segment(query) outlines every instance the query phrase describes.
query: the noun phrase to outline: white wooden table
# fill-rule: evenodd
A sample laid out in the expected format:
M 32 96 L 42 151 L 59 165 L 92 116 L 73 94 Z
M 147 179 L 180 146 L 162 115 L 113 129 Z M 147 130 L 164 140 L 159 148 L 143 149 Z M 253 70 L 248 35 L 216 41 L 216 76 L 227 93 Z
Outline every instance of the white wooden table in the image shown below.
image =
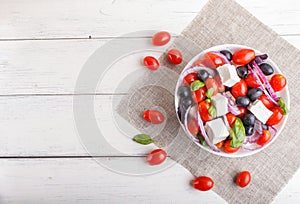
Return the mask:
M 0 203 L 166 203 L 224 203 L 225 201 L 212 191 L 203 193 L 193 189 L 189 184 L 193 176 L 180 165 L 176 165 L 160 173 L 142 177 L 136 177 L 117 174 L 104 168 L 91 159 L 79 141 L 73 119 L 72 106 L 73 91 L 77 77 L 84 63 L 94 51 L 113 37 L 133 31 L 144 30 L 167 30 L 178 33 L 191 21 L 206 2 L 199 0 L 146 0 L 142 1 L 126 0 L 91 0 L 87 1 L 67 0 L 40 1 L 36 0 L 23 1 L 13 0 L 0 0 L 0 141 Z M 238 0 L 245 8 L 295 46 L 300 49 L 300 4 L 298 0 L 273 1 L 269 0 Z M 100 160 L 118 165 L 130 165 L 134 160 L 144 165 L 143 156 L 152 148 L 136 145 L 129 140 L 122 145 L 133 157 L 123 157 L 107 153 L 99 156 Z M 300 203 L 300 170 L 276 198 L 274 203 Z M 104 111 L 112 98 L 110 85 L 97 93 L 96 100 Z M 97 120 L 104 123 L 108 123 L 105 110 Z M 150 36 L 136 36 L 146 38 Z M 111 126 L 107 125 L 108 132 Z M 135 58 L 131 63 L 139 59 Z

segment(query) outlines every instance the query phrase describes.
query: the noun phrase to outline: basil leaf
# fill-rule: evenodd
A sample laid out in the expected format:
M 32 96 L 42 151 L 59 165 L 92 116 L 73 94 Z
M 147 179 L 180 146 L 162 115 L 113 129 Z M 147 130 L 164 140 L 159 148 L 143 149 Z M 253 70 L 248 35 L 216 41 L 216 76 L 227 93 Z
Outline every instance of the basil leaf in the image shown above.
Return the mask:
M 287 114 L 289 110 L 288 109 L 286 106 L 286 103 L 285 105 L 284 101 L 282 97 L 279 97 L 278 104 L 282 109 L 285 116 Z
M 194 91 L 198 90 L 206 85 L 204 84 L 206 83 L 204 83 L 199 80 L 195 80 L 195 81 L 191 83 L 190 88 L 193 92 Z
M 135 136 L 134 136 L 132 140 L 138 143 L 145 145 L 153 143 L 154 141 L 149 135 L 145 134 L 139 134 Z
M 206 97 L 209 98 L 211 98 L 215 90 L 214 88 L 209 88 L 206 93 Z
M 214 118 L 216 118 L 217 114 L 217 111 L 214 105 L 211 105 L 208 109 L 208 113 Z
M 207 103 L 211 103 L 211 98 L 210 100 L 209 98 L 205 100 L 206 102 Z
M 232 139 L 230 143 L 230 146 L 234 148 L 240 147 L 245 140 L 246 136 L 245 129 L 243 124 L 240 118 L 237 117 L 233 127 L 231 128 L 230 132 L 230 136 Z
M 208 145 L 201 134 L 197 134 L 197 136 L 200 142 L 200 144 L 206 147 L 210 147 Z

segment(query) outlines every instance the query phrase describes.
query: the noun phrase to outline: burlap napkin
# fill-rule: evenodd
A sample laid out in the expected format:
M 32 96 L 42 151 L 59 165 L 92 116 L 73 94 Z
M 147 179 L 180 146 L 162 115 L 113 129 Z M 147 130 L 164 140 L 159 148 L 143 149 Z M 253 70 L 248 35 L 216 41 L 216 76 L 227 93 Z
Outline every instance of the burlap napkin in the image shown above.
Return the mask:
M 174 105 L 174 91 L 177 78 L 163 69 L 156 72 L 152 72 L 140 81 L 121 102 L 117 112 L 137 128 L 143 131 L 147 125 L 140 117 L 141 112 L 148 108 L 157 106 L 163 108 L 168 119 L 166 125 L 156 138 L 167 150 L 169 156 L 186 168 L 195 176 L 207 175 L 213 178 L 215 182 L 214 191 L 230 203 L 270 203 L 274 198 L 287 183 L 298 169 L 300 162 L 300 155 L 298 151 L 300 144 L 298 133 L 300 102 L 299 98 L 300 76 L 300 52 L 270 29 L 259 21 L 233 0 L 210 0 L 191 23 L 175 41 L 171 47 L 176 47 L 181 50 L 184 55 L 185 62 L 189 61 L 192 57 L 203 50 L 216 45 L 225 44 L 241 44 L 255 48 L 268 54 L 271 59 L 279 66 L 288 80 L 291 102 L 291 106 L 286 126 L 275 142 L 263 151 L 252 156 L 241 158 L 226 158 L 213 155 L 201 149 L 193 143 L 182 131 L 177 120 Z M 249 170 L 252 175 L 252 182 L 247 188 L 242 189 L 233 184 L 235 175 L 241 170 Z M 162 64 L 179 74 L 186 63 L 177 66 L 169 65 L 165 60 L 165 56 L 161 56 Z M 189 39 L 191 43 L 185 44 L 182 39 Z

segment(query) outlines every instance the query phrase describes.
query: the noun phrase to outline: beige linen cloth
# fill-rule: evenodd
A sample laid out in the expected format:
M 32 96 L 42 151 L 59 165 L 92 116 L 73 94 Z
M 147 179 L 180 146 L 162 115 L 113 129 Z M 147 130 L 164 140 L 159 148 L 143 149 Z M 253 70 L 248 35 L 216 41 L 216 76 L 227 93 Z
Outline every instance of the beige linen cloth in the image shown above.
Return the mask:
M 161 64 L 178 73 L 183 69 L 186 63 L 195 55 L 203 50 L 216 45 L 225 44 L 240 44 L 252 47 L 265 53 L 276 63 L 287 78 L 291 101 L 290 110 L 285 128 L 277 139 L 265 150 L 254 155 L 242 158 L 225 158 L 208 153 L 192 143 L 182 130 L 177 119 L 174 104 L 174 91 L 178 76 L 170 74 L 164 69 L 150 73 L 138 82 L 128 95 L 124 97 L 117 110 L 119 114 L 142 132 L 147 125 L 140 116 L 143 111 L 152 107 L 162 107 L 167 118 L 166 127 L 157 135 L 153 135 L 160 145 L 167 150 L 169 156 L 186 168 L 195 176 L 206 175 L 214 179 L 215 183 L 213 190 L 229 203 L 270 203 L 288 182 L 299 167 L 300 161 L 299 147 L 300 143 L 299 127 L 300 93 L 300 52 L 270 29 L 259 21 L 247 11 L 233 0 L 210 0 L 196 17 L 170 47 L 176 47 L 182 51 L 185 60 L 182 64 L 175 66 L 167 63 L 164 56 L 161 57 Z M 238 171 L 249 170 L 252 175 L 251 184 L 242 190 L 234 184 L 234 178 Z M 193 43 L 185 43 L 186 39 Z M 201 195 L 199 195 L 199 203 L 201 203 Z

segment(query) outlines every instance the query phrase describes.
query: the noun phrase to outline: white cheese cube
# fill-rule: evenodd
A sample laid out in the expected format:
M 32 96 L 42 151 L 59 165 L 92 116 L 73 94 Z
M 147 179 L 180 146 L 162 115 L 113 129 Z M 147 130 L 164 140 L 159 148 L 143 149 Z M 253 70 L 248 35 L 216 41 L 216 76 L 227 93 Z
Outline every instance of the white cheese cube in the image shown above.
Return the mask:
M 213 144 L 216 144 L 224 140 L 229 134 L 229 133 L 222 119 L 220 118 L 214 120 L 207 122 L 206 121 L 205 128 L 206 132 L 210 140 Z
M 240 79 L 238 75 L 237 74 L 235 66 L 230 64 L 225 64 L 225 65 L 218 67 L 217 70 L 218 71 L 222 81 L 223 85 L 228 86 L 226 87 L 231 87 L 235 85 L 236 83 L 240 81 Z
M 248 107 L 248 110 L 252 112 L 257 119 L 261 121 L 261 122 L 265 124 L 270 117 L 270 116 L 274 113 L 267 108 L 265 106 L 260 100 L 258 100 L 256 101 Z
M 221 94 L 219 93 L 217 94 L 210 99 L 212 99 L 212 103 L 215 107 L 217 112 L 217 117 L 225 115 L 227 112 L 228 114 L 228 99 L 224 96 Z

